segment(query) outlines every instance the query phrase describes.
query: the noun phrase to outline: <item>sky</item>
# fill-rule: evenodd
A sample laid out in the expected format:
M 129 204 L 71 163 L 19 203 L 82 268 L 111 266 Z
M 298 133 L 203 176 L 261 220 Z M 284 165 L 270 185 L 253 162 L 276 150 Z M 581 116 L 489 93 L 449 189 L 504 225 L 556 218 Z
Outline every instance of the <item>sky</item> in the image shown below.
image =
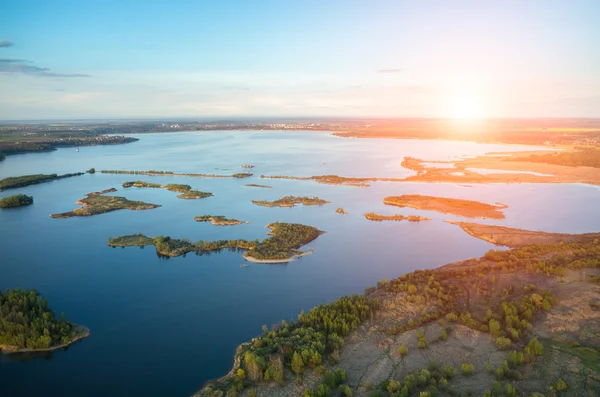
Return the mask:
M 600 0 L 437 1 L 331 0 L 204 0 L 200 1 L 108 0 L 0 0 L 0 120 L 192 117 L 443 117 L 600 117 Z

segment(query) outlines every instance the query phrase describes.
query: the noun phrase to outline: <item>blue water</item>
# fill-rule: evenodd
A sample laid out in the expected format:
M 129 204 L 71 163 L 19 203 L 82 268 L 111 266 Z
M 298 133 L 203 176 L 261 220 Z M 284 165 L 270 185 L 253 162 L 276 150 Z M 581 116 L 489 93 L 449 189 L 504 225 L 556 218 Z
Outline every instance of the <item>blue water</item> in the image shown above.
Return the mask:
M 324 133 L 268 132 L 205 132 L 142 135 L 139 142 L 125 145 L 63 149 L 49 153 L 10 156 L 0 164 L 0 178 L 35 173 L 67 173 L 89 169 L 151 169 L 201 173 L 242 173 L 241 163 L 255 164 L 254 177 L 246 179 L 204 179 L 184 177 L 139 177 L 98 173 L 2 192 L 0 198 L 21 192 L 35 197 L 33 206 L 0 211 L 0 288 L 35 288 L 47 297 L 57 313 L 65 312 L 70 320 L 90 328 L 92 336 L 61 351 L 34 357 L 0 357 L 0 396 L 189 396 L 207 381 L 228 372 L 236 346 L 260 333 L 261 325 L 292 319 L 301 311 L 350 293 L 360 293 L 384 277 L 390 279 L 419 268 L 433 268 L 453 261 L 479 256 L 494 246 L 470 236 L 442 220 L 462 218 L 429 212 L 388 207 L 381 202 L 385 196 L 413 193 L 444 196 L 508 204 L 506 220 L 481 222 L 560 232 L 585 232 L 598 231 L 600 188 L 586 185 L 514 185 L 494 184 L 463 187 L 452 184 L 375 183 L 369 188 L 330 186 L 307 181 L 260 179 L 259 174 L 308 176 L 325 174 L 401 177 L 411 174 L 400 167 L 403 155 L 437 161 L 516 148 L 460 142 L 336 138 Z M 266 238 L 265 224 L 275 221 L 296 222 L 315 226 L 327 232 L 307 246 L 316 248 L 314 254 L 285 265 L 253 264 L 242 270 L 242 254 L 227 252 L 212 255 L 159 259 L 153 248 L 107 248 L 107 238 L 136 232 L 197 240 Z M 86 218 L 52 219 L 47 215 L 76 209 L 75 201 L 87 193 L 112 187 L 119 189 L 113 194 L 163 205 L 148 211 L 119 211 Z M 122 182 L 135 179 L 161 183 L 186 183 L 199 190 L 213 192 L 214 197 L 191 201 L 176 199 L 176 194 L 162 189 L 121 189 Z M 321 207 L 269 208 L 254 206 L 249 200 L 274 199 L 288 195 L 315 195 L 333 202 Z M 361 214 L 371 211 L 432 217 L 431 222 L 368 222 Z M 194 215 L 216 214 L 248 221 L 247 225 L 220 227 L 194 221 Z M 246 182 L 271 185 L 272 189 L 245 187 Z M 335 214 L 336 207 L 346 208 L 350 215 Z

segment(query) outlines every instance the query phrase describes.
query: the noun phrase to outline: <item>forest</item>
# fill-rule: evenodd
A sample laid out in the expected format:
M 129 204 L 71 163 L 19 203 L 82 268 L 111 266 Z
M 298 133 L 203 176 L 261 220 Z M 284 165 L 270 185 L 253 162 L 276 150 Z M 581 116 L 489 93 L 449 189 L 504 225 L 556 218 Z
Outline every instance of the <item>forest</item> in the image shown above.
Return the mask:
M 358 295 L 340 298 L 332 303 L 315 307 L 307 313 L 301 312 L 296 321 L 291 324 L 283 321 L 269 329 L 263 325 L 263 334 L 238 347 L 236 354 L 240 359 L 240 367 L 235 378 L 228 378 L 215 382 L 204 390 L 207 395 L 219 395 L 217 389 L 234 396 L 245 388 L 254 387 L 264 382 L 274 382 L 283 386 L 285 367 L 300 377 L 304 371 L 313 370 L 323 375 L 323 384 L 327 384 L 327 389 L 336 388 L 345 380 L 345 373 L 325 371 L 325 363 L 335 364 L 339 359 L 339 351 L 344 342 L 343 338 L 367 319 L 371 319 L 378 306 L 377 301 Z
M 0 191 L 2 190 L 14 188 L 25 187 L 31 185 L 37 184 L 70 177 L 83 175 L 86 174 L 81 172 L 79 173 L 73 173 L 60 175 L 54 174 L 43 174 L 27 175 L 16 177 L 8 177 L 0 180 Z
M 479 259 L 472 259 L 433 270 L 418 270 L 390 281 L 383 280 L 365 291 L 365 296 L 342 297 L 330 305 L 322 305 L 299 315 L 297 320 L 289 325 L 285 320 L 269 329 L 265 326 L 261 335 L 237 347 L 233 376 L 227 376 L 210 384 L 200 392 L 198 396 L 238 395 L 244 388 L 250 388 L 248 395 L 255 395 L 265 382 L 286 385 L 291 375 L 299 385 L 307 371 L 314 380 L 313 373 L 322 376 L 311 389 L 304 389 L 303 397 L 324 396 L 351 396 L 354 391 L 344 384 L 346 377 L 342 369 L 333 370 L 339 359 L 345 336 L 380 310 L 393 310 L 393 304 L 415 308 L 412 316 L 391 317 L 389 312 L 368 327 L 382 327 L 382 339 L 416 329 L 419 350 L 426 350 L 445 341 L 458 324 L 489 335 L 498 353 L 507 358 L 498 366 L 486 365 L 485 370 L 490 378 L 490 387 L 482 392 L 484 396 L 517 396 L 516 382 L 532 375 L 529 365 L 544 354 L 546 339 L 542 344 L 533 329 L 535 320 L 541 318 L 555 307 L 558 301 L 551 291 L 530 282 L 536 280 L 543 285 L 552 285 L 550 279 L 564 277 L 566 269 L 592 269 L 600 267 L 600 245 L 597 240 L 565 243 L 532 245 L 505 251 L 490 251 Z M 468 362 L 441 365 L 431 360 L 425 368 L 403 374 L 403 378 L 389 377 L 377 385 L 366 382 L 359 385 L 372 396 L 416 396 L 461 395 L 451 383 L 458 373 L 467 378 L 483 370 Z M 574 353 L 595 361 L 600 356 L 597 350 L 577 344 L 569 347 Z M 442 326 L 438 340 L 428 340 L 420 327 L 435 322 Z M 559 391 L 568 389 L 565 381 L 559 379 L 548 386 L 550 390 Z M 409 352 L 403 343 L 397 353 L 400 358 Z M 600 276 L 591 276 L 586 280 L 596 284 Z
M 0 291 L 0 344 L 31 349 L 46 349 L 56 345 L 64 344 L 70 341 L 74 325 L 65 319 L 63 314 L 59 319 L 49 307 L 47 300 L 34 290 L 11 289 L 13 290 Z
M 0 208 L 11 208 L 25 206 L 33 204 L 33 197 L 22 194 L 14 195 L 4 198 L 0 199 Z

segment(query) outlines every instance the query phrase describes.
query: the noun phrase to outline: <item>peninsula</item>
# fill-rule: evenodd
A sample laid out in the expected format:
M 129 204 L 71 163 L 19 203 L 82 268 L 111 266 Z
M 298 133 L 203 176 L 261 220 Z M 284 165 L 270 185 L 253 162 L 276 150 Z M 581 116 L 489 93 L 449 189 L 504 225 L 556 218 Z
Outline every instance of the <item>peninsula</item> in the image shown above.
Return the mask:
M 63 213 L 51 214 L 50 217 L 55 218 L 68 218 L 78 216 L 91 216 L 122 209 L 135 210 L 146 210 L 160 207 L 160 205 L 148 203 L 140 201 L 135 201 L 129 200 L 124 197 L 114 196 L 105 196 L 104 193 L 117 191 L 113 188 L 98 192 L 88 193 L 85 198 L 80 199 L 75 203 L 83 206 L 72 211 Z
M 402 207 L 406 207 L 424 210 L 428 210 L 470 218 L 481 218 L 504 219 L 505 217 L 501 210 L 508 207 L 502 204 L 492 205 L 475 201 L 433 196 L 411 195 L 403 195 L 401 196 L 392 196 L 384 198 L 384 204 Z
M 432 396 L 437 395 L 490 396 L 594 395 L 600 393 L 600 340 L 597 325 L 600 320 L 600 303 L 596 284 L 600 270 L 598 263 L 600 245 L 587 236 L 573 235 L 571 241 L 564 243 L 564 235 L 560 234 L 542 244 L 524 246 L 507 251 L 490 251 L 480 258 L 457 262 L 432 270 L 419 270 L 391 280 L 382 280 L 362 295 L 346 297 L 301 313 L 294 322 L 283 321 L 270 329 L 265 326 L 261 335 L 237 347 L 230 373 L 210 383 L 195 395 L 211 397 L 237 393 L 244 396 L 354 396 Z
M 0 198 L 0 208 L 4 209 L 7 208 L 13 208 L 17 207 L 26 206 L 33 204 L 33 197 L 22 194 L 14 195 L 4 198 Z
M 575 234 L 559 233 L 552 233 L 540 231 L 531 231 L 500 226 L 463 222 L 447 221 L 448 223 L 460 226 L 464 231 L 472 236 L 494 244 L 514 248 L 535 244 L 564 243 L 568 243 L 576 241 L 585 242 L 589 242 L 600 241 L 600 233 Z
M 331 202 L 324 200 L 317 197 L 311 197 L 305 196 L 301 197 L 291 196 L 285 196 L 285 197 L 278 199 L 274 201 L 258 200 L 252 200 L 252 203 L 259 206 L 270 207 L 293 207 L 298 204 L 309 206 L 317 205 L 320 206 Z
M 128 235 L 109 239 L 107 244 L 112 247 L 143 246 L 154 245 L 158 254 L 167 257 L 175 257 L 195 251 L 199 256 L 211 251 L 218 251 L 223 249 L 246 250 L 244 257 L 248 261 L 260 263 L 283 263 L 290 262 L 312 251 L 301 252 L 297 249 L 312 241 L 324 232 L 314 227 L 299 224 L 283 223 L 276 222 L 265 226 L 270 229 L 269 237 L 261 241 L 234 240 L 200 241 L 193 243 L 187 240 L 172 239 L 168 236 L 160 236 L 151 238 L 141 234 Z
M 0 191 L 8 189 L 24 187 L 31 185 L 48 182 L 65 178 L 84 175 L 85 173 L 79 172 L 81 173 L 62 174 L 64 175 L 52 174 L 43 174 L 27 175 L 16 177 L 10 177 L 0 180 Z
M 374 212 L 364 214 L 365 218 L 372 221 L 404 221 L 406 220 L 410 222 L 418 222 L 431 220 L 431 218 L 424 217 L 411 215 L 410 216 L 406 216 L 398 214 L 392 215 L 383 215 L 374 213 Z
M 67 346 L 90 335 L 87 328 L 72 323 L 63 318 L 58 318 L 53 311 L 49 308 L 47 300 L 34 290 L 11 289 L 13 290 L 0 291 L 0 352 L 6 354 L 56 350 Z
M 170 191 L 182 193 L 176 196 L 181 199 L 200 199 L 212 196 L 212 193 L 206 192 L 202 192 L 197 190 L 193 190 L 190 185 L 184 184 L 173 184 L 161 185 L 156 183 L 152 183 L 141 181 L 134 181 L 130 182 L 126 182 L 121 185 L 125 188 L 133 187 L 144 188 L 163 188 Z
M 224 216 L 216 215 L 205 215 L 201 216 L 196 216 L 194 219 L 198 222 L 211 222 L 213 225 L 220 226 L 238 225 L 244 223 L 249 223 L 233 219 L 229 219 Z

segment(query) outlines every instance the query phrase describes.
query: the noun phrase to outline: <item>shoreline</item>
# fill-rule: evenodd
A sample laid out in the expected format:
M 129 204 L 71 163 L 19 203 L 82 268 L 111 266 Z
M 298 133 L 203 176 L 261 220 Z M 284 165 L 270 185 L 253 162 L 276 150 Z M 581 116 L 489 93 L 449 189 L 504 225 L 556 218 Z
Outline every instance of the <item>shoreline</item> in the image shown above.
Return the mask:
M 90 329 L 84 326 L 75 324 L 74 331 L 78 334 L 67 343 L 63 343 L 59 345 L 46 348 L 37 349 L 19 348 L 15 346 L 9 345 L 0 344 L 0 354 L 9 355 L 13 354 L 28 353 L 33 353 L 50 352 L 64 348 L 69 346 L 83 339 L 87 338 L 91 334 Z

